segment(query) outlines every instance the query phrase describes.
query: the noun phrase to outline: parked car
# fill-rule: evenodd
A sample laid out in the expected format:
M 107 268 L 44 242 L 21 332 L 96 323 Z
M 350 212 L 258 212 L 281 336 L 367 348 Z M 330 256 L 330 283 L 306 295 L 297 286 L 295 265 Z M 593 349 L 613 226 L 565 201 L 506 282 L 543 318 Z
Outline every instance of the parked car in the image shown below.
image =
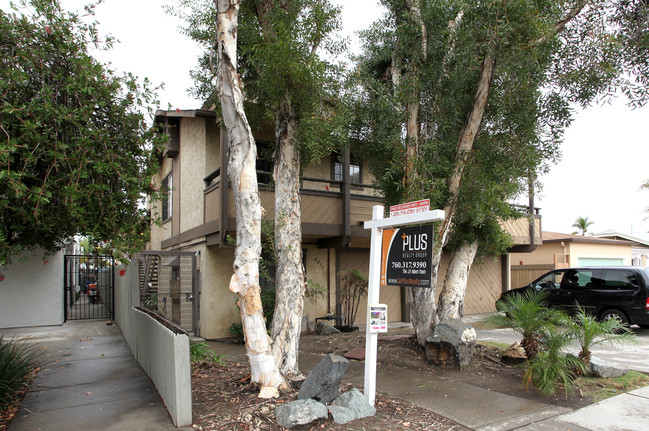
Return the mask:
M 586 267 L 582 268 L 570 268 L 553 270 L 545 274 L 526 286 L 508 291 L 500 297 L 499 301 L 511 295 L 518 294 L 528 289 L 548 290 L 548 305 L 564 309 L 573 314 L 580 305 L 585 311 L 601 320 L 616 318 L 627 324 L 636 324 L 642 328 L 649 328 L 649 268 L 643 267 Z

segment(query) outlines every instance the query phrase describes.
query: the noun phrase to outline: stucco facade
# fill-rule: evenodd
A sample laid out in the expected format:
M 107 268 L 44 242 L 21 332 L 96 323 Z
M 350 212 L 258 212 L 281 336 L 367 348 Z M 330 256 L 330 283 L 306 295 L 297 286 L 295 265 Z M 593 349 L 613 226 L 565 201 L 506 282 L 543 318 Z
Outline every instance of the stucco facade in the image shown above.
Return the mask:
M 170 141 L 164 152 L 156 180 L 159 186 L 170 173 L 173 180 L 170 206 L 172 215 L 160 225 L 151 225 L 150 250 L 197 252 L 201 291 L 199 297 L 200 336 L 209 339 L 228 337 L 230 325 L 240 321 L 236 295 L 229 291 L 234 249 L 227 239 L 233 236 L 236 224 L 233 197 L 227 181 L 227 149 L 225 132 L 218 126 L 214 113 L 200 110 L 187 111 L 158 111 L 156 121 L 163 124 L 170 135 Z M 348 148 L 342 156 L 330 155 L 303 170 L 301 186 L 302 228 L 305 271 L 306 279 L 321 286 L 327 292 L 315 301 L 305 300 L 304 315 L 310 320 L 338 311 L 337 293 L 340 270 L 357 269 L 367 275 L 369 263 L 369 231 L 362 228 L 362 222 L 371 219 L 372 207 L 381 203 L 366 162 L 352 157 Z M 490 258 L 472 268 L 465 307 L 467 313 L 492 311 L 495 300 L 509 281 L 501 258 Z M 397 287 L 381 288 L 381 301 L 389 305 L 389 322 L 409 320 L 406 290 Z M 505 224 L 518 244 L 532 244 L 527 218 Z M 260 186 L 260 197 L 267 219 L 272 220 L 274 216 L 274 193 L 271 182 Z M 334 174 L 335 169 L 343 172 L 350 168 L 350 174 L 360 169 L 360 184 L 349 179 L 340 181 Z M 261 179 L 267 179 L 272 166 L 268 161 L 258 161 L 257 169 Z M 255 136 L 262 142 L 275 139 L 271 129 L 266 129 Z M 356 324 L 365 322 L 365 302 L 361 301 Z M 162 214 L 160 202 L 150 209 L 153 215 Z M 445 267 L 441 271 L 438 285 L 443 284 Z M 535 217 L 535 226 L 540 226 L 540 217 Z M 334 170 L 334 159 L 339 164 Z

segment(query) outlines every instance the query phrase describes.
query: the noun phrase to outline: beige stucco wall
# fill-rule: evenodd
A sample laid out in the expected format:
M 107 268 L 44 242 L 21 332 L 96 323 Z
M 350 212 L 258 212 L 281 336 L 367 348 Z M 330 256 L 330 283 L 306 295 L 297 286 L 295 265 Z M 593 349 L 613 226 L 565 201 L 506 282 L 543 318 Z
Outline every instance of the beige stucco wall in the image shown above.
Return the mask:
M 169 221 L 160 226 L 152 224 L 151 227 L 150 249 L 159 250 L 161 242 L 171 237 L 172 235 L 172 223 Z M 159 169 L 160 174 L 154 176 L 154 181 L 157 187 L 160 187 L 162 181 L 172 170 L 173 160 L 168 158 L 164 158 Z M 154 218 L 161 216 L 160 211 L 160 203 L 158 202 L 151 205 L 151 211 Z M 171 180 L 175 183 L 175 178 Z
M 179 215 L 180 232 L 184 232 L 190 229 L 202 225 L 204 216 L 203 181 L 204 175 L 206 131 L 206 120 L 202 118 L 183 118 L 181 122 L 180 136 L 181 148 L 179 156 L 180 170 L 181 174 L 180 179 L 179 188 L 182 192 L 180 196 L 180 208 L 182 208 L 182 214 L 174 214 L 174 218 Z
M 571 243 L 569 248 L 570 258 L 570 266 L 579 266 L 579 258 L 624 258 L 624 265 L 631 265 L 632 251 L 631 245 L 616 245 L 598 244 L 576 243 Z
M 534 251 L 530 253 L 512 253 L 510 256 L 510 261 L 512 266 L 519 265 L 539 265 L 554 264 L 554 255 L 557 254 L 564 255 L 564 249 L 560 243 L 547 243 L 540 246 Z M 569 253 L 569 247 L 570 243 L 566 243 L 566 253 Z
M 203 247 L 201 254 L 201 294 L 200 315 L 201 337 L 208 339 L 212 339 L 230 337 L 229 330 L 232 323 L 240 323 L 239 309 L 236 304 L 237 295 L 229 290 L 229 282 L 233 272 L 234 248 Z
M 621 244 L 583 243 L 568 241 L 564 241 L 565 252 L 569 257 L 569 266 L 574 267 L 579 266 L 579 258 L 625 258 L 624 265 L 631 265 L 632 251 L 631 245 Z M 511 253 L 511 265 L 531 265 L 554 264 L 554 258 L 555 254 L 564 255 L 564 248 L 558 241 L 541 245 L 533 253 Z
M 325 290 L 324 294 L 319 296 L 316 301 L 313 302 L 305 297 L 304 310 L 304 314 L 310 321 L 314 321 L 316 317 L 320 317 L 326 315 L 328 311 L 327 290 L 328 282 L 328 278 L 331 298 L 331 311 L 335 313 L 335 258 L 333 250 L 316 248 L 318 247 L 312 245 L 303 247 L 306 251 L 306 280 L 311 280 L 321 286 Z M 333 266 L 328 270 L 328 255 L 331 254 L 330 264 Z

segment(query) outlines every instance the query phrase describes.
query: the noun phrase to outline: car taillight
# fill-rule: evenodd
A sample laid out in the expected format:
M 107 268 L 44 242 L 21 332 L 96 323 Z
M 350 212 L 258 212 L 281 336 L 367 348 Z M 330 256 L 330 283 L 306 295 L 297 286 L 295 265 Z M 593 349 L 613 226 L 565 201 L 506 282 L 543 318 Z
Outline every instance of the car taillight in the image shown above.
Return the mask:
M 649 299 L 648 297 L 646 301 L 646 305 L 645 307 L 648 312 L 649 310 Z

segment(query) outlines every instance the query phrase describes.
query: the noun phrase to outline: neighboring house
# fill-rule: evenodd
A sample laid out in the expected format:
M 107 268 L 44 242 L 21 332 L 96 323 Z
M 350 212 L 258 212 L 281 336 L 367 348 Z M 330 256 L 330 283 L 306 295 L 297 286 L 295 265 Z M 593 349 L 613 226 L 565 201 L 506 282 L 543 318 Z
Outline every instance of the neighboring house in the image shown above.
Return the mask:
M 152 214 L 162 217 L 162 224 L 151 226 L 150 253 L 177 251 L 197 256 L 196 270 L 200 281 L 200 295 L 178 294 L 175 300 L 180 318 L 186 310 L 194 309 L 199 335 L 208 339 L 228 337 L 230 325 L 239 321 L 236 296 L 227 289 L 232 273 L 233 247 L 226 238 L 234 235 L 236 221 L 233 197 L 227 179 L 227 141 L 224 129 L 218 127 L 215 113 L 205 110 L 157 111 L 155 121 L 169 133 L 170 139 L 161 159 L 157 183 L 166 193 L 165 199 L 152 207 Z M 305 300 L 305 314 L 311 320 L 337 310 L 338 273 L 343 270 L 358 269 L 367 274 L 369 262 L 370 231 L 363 228 L 363 222 L 371 219 L 372 207 L 383 202 L 380 194 L 372 185 L 373 179 L 365 162 L 355 157 L 353 151 L 347 150 L 341 154 L 333 154 L 304 170 L 301 182 L 302 225 L 305 277 L 327 289 L 325 296 L 314 303 Z M 505 256 L 486 259 L 472 268 L 465 303 L 465 314 L 493 311 L 496 297 L 509 288 L 509 259 Z M 268 129 L 256 134 L 259 155 L 257 169 L 261 202 L 267 219 L 274 220 L 274 192 L 272 186 L 272 159 L 267 149 L 274 138 L 274 130 Z M 381 288 L 380 301 L 389 305 L 389 321 L 409 321 L 406 289 L 395 287 Z M 525 247 L 540 243 L 540 218 L 538 214 L 533 217 L 535 230 L 531 234 L 528 218 L 507 222 L 504 227 L 512 234 L 515 245 Z M 164 278 L 171 278 L 172 284 L 182 278 L 182 268 L 178 267 L 153 279 L 145 288 L 156 294 L 155 303 L 159 310 L 173 308 L 165 296 L 172 288 L 163 287 Z M 361 302 L 356 322 L 366 322 L 365 302 Z M 171 257 L 160 257 L 159 268 L 175 266 Z M 445 255 L 438 283 L 442 284 L 449 257 Z M 154 268 L 155 264 L 146 263 L 145 268 Z M 262 289 L 270 284 L 262 281 Z M 193 304 L 186 303 L 191 295 Z
M 649 266 L 649 240 L 636 237 L 631 235 L 611 231 L 607 231 L 593 236 L 595 237 L 630 241 L 632 248 L 632 257 L 631 266 Z
M 534 252 L 522 254 L 516 253 L 511 254 L 511 283 L 513 288 L 524 286 L 550 270 L 560 268 L 586 266 L 610 266 L 633 265 L 633 248 L 635 243 L 625 239 L 613 238 L 600 238 L 593 236 L 583 236 L 543 231 L 542 236 L 542 243 Z

